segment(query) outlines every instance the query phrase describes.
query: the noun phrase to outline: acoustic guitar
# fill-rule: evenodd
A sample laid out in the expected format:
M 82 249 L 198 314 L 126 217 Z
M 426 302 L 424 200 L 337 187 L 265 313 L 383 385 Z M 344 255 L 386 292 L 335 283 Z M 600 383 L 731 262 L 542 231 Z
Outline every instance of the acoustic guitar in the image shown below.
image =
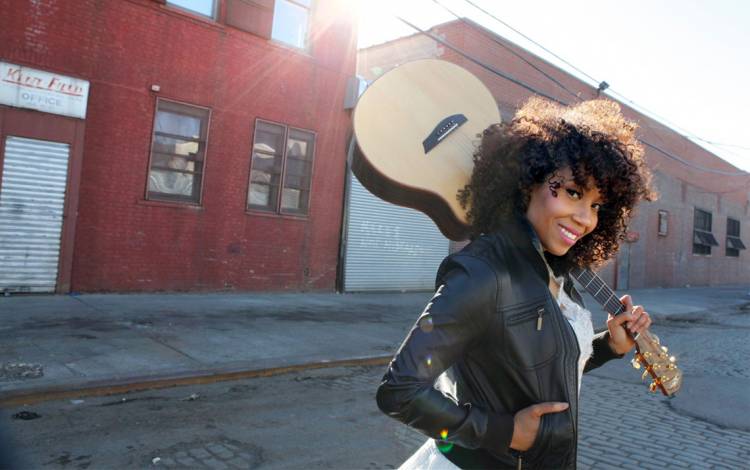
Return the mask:
M 447 238 L 454 240 L 466 239 L 469 232 L 466 210 L 458 203 L 457 194 L 469 180 L 473 167 L 473 155 L 485 129 L 501 120 L 495 99 L 483 83 L 471 73 L 455 64 L 441 60 L 427 59 L 407 63 L 393 69 L 374 81 L 360 97 L 354 111 L 353 126 L 356 143 L 351 169 L 363 185 L 375 195 L 391 203 L 416 209 L 428 215 Z M 633 366 L 644 369 L 643 377 L 652 376 L 651 391 L 660 390 L 665 396 L 673 396 L 681 387 L 682 375 L 674 359 L 656 336 L 647 331 L 635 337 L 636 353 Z M 626 309 L 599 276 L 590 270 L 578 269 L 570 273 L 610 314 L 617 315 Z

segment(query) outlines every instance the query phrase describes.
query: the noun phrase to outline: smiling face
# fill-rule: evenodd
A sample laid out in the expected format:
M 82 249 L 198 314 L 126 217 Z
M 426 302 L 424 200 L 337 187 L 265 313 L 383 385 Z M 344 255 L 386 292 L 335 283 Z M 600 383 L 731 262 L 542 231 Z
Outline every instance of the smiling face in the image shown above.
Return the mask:
M 574 244 L 595 229 L 598 221 L 598 212 L 603 202 L 601 195 L 593 180 L 589 181 L 588 188 L 577 186 L 570 168 L 563 168 L 532 189 L 526 215 L 539 238 L 544 250 L 558 256 L 565 255 Z

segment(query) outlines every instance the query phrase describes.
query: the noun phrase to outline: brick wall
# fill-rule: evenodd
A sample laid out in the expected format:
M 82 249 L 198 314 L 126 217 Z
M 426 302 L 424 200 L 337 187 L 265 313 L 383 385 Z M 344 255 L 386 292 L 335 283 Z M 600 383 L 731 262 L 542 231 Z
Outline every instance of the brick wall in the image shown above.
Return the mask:
M 345 165 L 350 115 L 343 108 L 346 80 L 355 73 L 356 17 L 345 0 L 318 2 L 311 21 L 311 51 L 303 52 L 224 25 L 221 20 L 224 10 L 221 0 L 219 21 L 207 20 L 150 0 L 0 0 L 0 59 L 91 81 L 72 277 L 72 291 L 237 290 L 334 289 L 337 262 Z M 247 213 L 246 208 L 253 131 L 256 117 L 316 132 L 317 136 L 309 216 L 302 218 Z M 153 122 L 157 97 L 211 109 L 202 200 L 200 206 L 147 201 L 145 197 Z M 160 85 L 160 93 L 149 91 L 152 84 Z

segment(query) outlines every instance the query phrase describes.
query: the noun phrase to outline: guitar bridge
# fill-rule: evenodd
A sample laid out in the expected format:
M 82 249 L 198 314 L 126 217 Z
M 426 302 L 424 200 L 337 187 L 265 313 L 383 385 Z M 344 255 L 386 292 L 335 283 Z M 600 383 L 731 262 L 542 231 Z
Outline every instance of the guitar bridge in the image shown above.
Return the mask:
M 425 154 L 434 148 L 445 138 L 468 120 L 463 114 L 454 114 L 443 119 L 433 130 L 423 142 L 423 146 Z

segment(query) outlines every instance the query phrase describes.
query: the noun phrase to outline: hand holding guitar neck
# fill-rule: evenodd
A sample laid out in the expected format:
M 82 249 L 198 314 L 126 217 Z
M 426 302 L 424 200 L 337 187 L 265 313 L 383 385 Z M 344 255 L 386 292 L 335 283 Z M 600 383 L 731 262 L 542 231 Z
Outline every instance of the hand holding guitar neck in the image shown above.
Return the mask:
M 658 337 L 647 329 L 632 338 L 637 349 L 632 363 L 635 369 L 645 368 L 641 379 L 644 380 L 650 375 L 652 379 L 649 389 L 653 392 L 658 390 L 668 397 L 674 396 L 680 389 L 682 382 L 682 372 L 677 366 L 675 357 L 668 355 L 668 348 L 661 345 Z M 578 269 L 572 271 L 571 275 L 601 304 L 605 311 L 614 316 L 620 315 L 628 310 L 628 306 L 623 303 L 598 275 L 589 270 Z

